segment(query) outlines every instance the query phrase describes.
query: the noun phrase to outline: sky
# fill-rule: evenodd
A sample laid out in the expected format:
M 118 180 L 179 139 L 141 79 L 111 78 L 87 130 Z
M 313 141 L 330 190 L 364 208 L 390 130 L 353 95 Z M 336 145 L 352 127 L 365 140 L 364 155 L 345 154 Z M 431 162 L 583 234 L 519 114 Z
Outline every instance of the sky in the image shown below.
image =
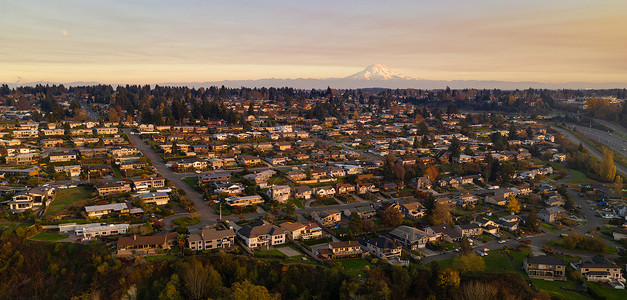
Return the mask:
M 222 0 L 202 1 L 113 1 L 62 1 L 0 0 L 0 82 L 23 83 L 40 81 L 151 84 L 167 82 L 194 82 L 272 78 L 323 78 L 348 76 L 372 64 L 384 64 L 403 75 L 430 80 L 479 80 L 532 81 L 553 83 L 572 82 L 615 82 L 627 84 L 627 1 L 535 0 L 491 0 L 335 1 L 262 0 L 252 1 Z

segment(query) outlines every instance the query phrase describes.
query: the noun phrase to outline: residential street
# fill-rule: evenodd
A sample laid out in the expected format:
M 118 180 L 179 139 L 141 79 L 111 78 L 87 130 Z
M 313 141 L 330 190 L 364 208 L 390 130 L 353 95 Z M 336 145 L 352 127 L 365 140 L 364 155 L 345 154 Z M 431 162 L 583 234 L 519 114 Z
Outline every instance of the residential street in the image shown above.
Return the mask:
M 203 201 L 203 196 L 184 182 L 182 180 L 185 176 L 172 172 L 165 164 L 159 155 L 137 135 L 132 133 L 130 129 L 123 129 L 129 138 L 132 144 L 150 161 L 152 165 L 163 177 L 167 179 L 178 188 L 184 190 L 186 194 L 186 197 L 194 202 L 194 206 L 199 215 L 201 222 L 200 224 L 193 227 L 200 227 L 216 223 L 219 216 Z

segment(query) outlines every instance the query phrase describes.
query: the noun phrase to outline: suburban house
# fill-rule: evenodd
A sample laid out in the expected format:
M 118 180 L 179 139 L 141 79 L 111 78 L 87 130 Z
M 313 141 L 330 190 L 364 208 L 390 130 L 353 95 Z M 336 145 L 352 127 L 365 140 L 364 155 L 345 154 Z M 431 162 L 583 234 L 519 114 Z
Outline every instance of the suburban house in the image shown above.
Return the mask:
M 355 192 L 355 185 L 349 184 L 339 183 L 341 184 L 336 184 L 335 188 L 338 195 L 339 194 L 346 194 L 350 193 Z
M 237 231 L 237 234 L 249 248 L 259 248 L 272 246 L 282 244 L 286 242 L 286 233 L 278 227 L 262 220 L 260 220 L 253 224 L 244 226 Z
M 566 264 L 563 259 L 553 256 L 540 255 L 542 256 L 528 257 L 523 260 L 523 267 L 525 271 L 530 278 L 540 279 L 552 281 L 557 280 L 562 281 L 566 281 Z
M 620 267 L 614 263 L 601 256 L 594 256 L 589 260 L 575 265 L 576 268 L 586 280 L 591 281 L 603 281 L 607 282 L 612 281 L 625 282 L 625 278 L 622 277 L 622 271 Z
M 471 223 L 473 223 L 477 224 L 482 227 L 484 232 L 487 232 L 493 234 L 497 234 L 498 232 L 498 228 L 499 224 L 494 221 L 488 219 L 481 216 L 477 216 Z
M 318 249 L 318 256 L 322 259 L 343 259 L 358 258 L 362 258 L 364 254 L 362 249 L 360 243 L 356 241 L 345 241 L 341 242 L 333 242 L 329 243 L 329 248 Z
M 296 186 L 298 187 L 294 187 L 293 190 L 294 198 L 301 199 L 310 199 L 312 195 L 312 190 L 310 187 L 306 186 Z
M 287 172 L 287 176 L 290 180 L 295 181 L 297 181 L 305 179 L 307 177 L 306 173 L 296 170 L 292 170 L 294 171 L 289 171 Z
M 217 249 L 222 249 L 229 248 L 235 245 L 235 232 L 231 229 L 222 230 L 218 230 L 214 228 L 206 228 L 197 233 L 192 233 L 188 235 L 187 239 L 190 249 L 195 251 Z
M 253 195 L 251 196 L 241 196 L 243 197 L 234 196 L 228 197 L 225 199 L 228 205 L 234 207 L 241 207 L 250 205 L 254 205 L 263 203 L 264 201 L 262 197 L 258 195 Z
M 93 130 L 94 134 L 99 135 L 108 135 L 117 134 L 118 132 L 118 128 L 114 127 L 101 127 L 97 128 L 94 128 Z
M 229 181 L 218 181 L 214 182 L 214 194 L 218 195 L 224 193 L 228 195 L 229 196 L 234 196 L 242 194 L 245 190 L 245 186 L 241 183 L 233 183 Z
M 123 181 L 119 181 L 115 182 L 100 182 L 96 184 L 96 189 L 99 196 L 105 196 L 114 194 L 125 193 L 131 192 L 131 186 L 129 182 Z
M 90 218 L 94 217 L 99 218 L 102 216 L 112 214 L 121 214 L 130 212 L 130 207 L 125 203 L 115 203 L 111 204 L 101 205 L 89 206 L 85 206 L 85 211 Z
M 267 193 L 270 198 L 276 201 L 283 203 L 287 202 L 289 198 L 291 193 L 291 189 L 290 186 L 284 185 L 275 185 L 271 186 Z
M 96 225 L 94 226 L 84 226 L 75 228 L 75 234 L 80 235 L 85 239 L 91 239 L 91 238 L 126 234 L 130 224 L 83 224 L 86 225 Z
M 140 236 L 134 235 L 131 237 L 121 237 L 117 243 L 117 256 L 142 255 L 156 253 L 159 251 L 170 249 L 178 237 L 178 233 L 173 232 L 164 235 L 148 236 Z
M 465 237 L 472 237 L 480 235 L 483 233 L 483 229 L 479 225 L 475 223 L 470 223 L 472 224 L 464 224 L 456 225 L 455 228 L 457 231 L 461 232 L 462 236 Z
M 262 160 L 258 157 L 249 155 L 242 155 L 237 158 L 237 161 L 245 166 L 252 166 L 260 164 L 262 164 Z
M 231 172 L 227 172 L 226 171 L 222 172 L 215 172 L 201 175 L 198 179 L 198 183 L 200 184 L 204 184 L 212 182 L 221 181 L 225 181 L 230 180 L 231 176 Z
M 497 221 L 498 226 L 499 224 L 499 228 L 503 228 L 508 230 L 511 231 L 517 231 L 518 229 L 519 222 L 521 221 L 519 217 L 516 215 L 504 215 L 506 216 L 501 216 Z
M 612 234 L 615 241 L 621 241 L 619 240 L 627 239 L 627 227 L 623 226 L 622 227 L 618 227 L 613 230 Z
M 424 216 L 425 214 L 424 210 L 425 210 L 423 205 L 420 202 L 416 201 L 417 202 L 413 202 L 400 204 L 400 210 L 404 215 L 407 218 L 416 220 Z
M 322 228 L 318 226 L 318 225 L 314 223 L 310 223 L 306 225 L 296 222 L 288 222 L 280 224 L 280 227 L 284 229 L 287 233 L 288 237 L 294 240 L 304 240 L 322 238 Z
M 386 260 L 396 257 L 400 257 L 402 249 L 402 245 L 399 241 L 390 239 L 386 237 L 381 236 L 371 240 L 367 239 L 363 239 L 359 241 L 363 248 L 364 248 L 375 257 Z
M 454 227 L 449 226 L 444 224 L 440 225 L 432 226 L 425 228 L 425 232 L 436 237 L 438 240 L 442 240 L 450 243 L 455 242 L 461 240 L 462 236 L 461 231 Z
M 323 198 L 324 197 L 331 197 L 336 194 L 336 191 L 334 187 L 330 186 L 322 186 L 324 187 L 319 187 L 314 190 L 316 195 L 319 197 Z
M 164 192 L 156 192 L 152 193 L 142 193 L 134 195 L 137 198 L 142 202 L 146 204 L 162 205 L 166 205 L 169 202 L 170 198 L 168 194 Z
M 312 212 L 311 215 L 314 219 L 316 221 L 321 225 L 324 226 L 333 226 L 340 222 L 341 222 L 341 212 L 338 210 L 325 210 L 327 211 L 317 212 Z
M 286 162 L 286 157 L 281 155 L 272 155 L 264 158 L 265 161 L 269 163 L 274 165 L 283 164 Z
M 70 176 L 72 177 L 79 176 L 81 173 L 81 166 L 79 165 L 71 165 L 67 166 L 55 166 L 53 170 L 57 173 L 65 173 Z
M 147 190 L 161 188 L 165 187 L 165 178 L 161 177 L 152 177 L 148 178 L 132 179 L 133 185 L 135 190 Z
M 409 185 L 417 189 L 430 189 L 432 185 L 432 184 L 431 180 L 427 177 L 417 177 L 412 179 L 411 180 L 409 184 Z
M 49 157 L 50 162 L 66 162 L 70 161 L 75 160 L 77 159 L 77 155 L 75 151 L 65 151 L 67 152 L 51 153 Z
M 561 208 L 554 206 L 550 206 L 552 207 L 544 208 L 542 209 L 537 212 L 537 217 L 544 222 L 548 223 L 552 223 L 557 221 L 559 220 L 564 216 L 565 210 Z
M 427 243 L 437 240 L 435 236 L 427 233 L 428 232 L 411 227 L 403 225 L 398 227 L 389 233 L 396 238 L 406 248 L 412 250 L 416 250 L 425 247 Z
M 55 189 L 54 188 L 39 186 L 26 191 L 20 192 L 12 196 L 10 201 L 6 202 L 12 212 L 22 212 L 28 209 L 33 209 L 33 208 L 49 204 L 52 200 L 54 193 Z

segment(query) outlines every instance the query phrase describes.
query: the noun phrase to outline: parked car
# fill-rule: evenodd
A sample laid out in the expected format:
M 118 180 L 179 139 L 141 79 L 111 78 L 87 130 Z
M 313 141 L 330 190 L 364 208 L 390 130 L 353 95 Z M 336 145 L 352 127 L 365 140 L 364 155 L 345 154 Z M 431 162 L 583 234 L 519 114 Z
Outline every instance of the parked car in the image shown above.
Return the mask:
M 503 240 L 499 240 L 498 243 L 501 244 L 505 243 L 507 241 Z

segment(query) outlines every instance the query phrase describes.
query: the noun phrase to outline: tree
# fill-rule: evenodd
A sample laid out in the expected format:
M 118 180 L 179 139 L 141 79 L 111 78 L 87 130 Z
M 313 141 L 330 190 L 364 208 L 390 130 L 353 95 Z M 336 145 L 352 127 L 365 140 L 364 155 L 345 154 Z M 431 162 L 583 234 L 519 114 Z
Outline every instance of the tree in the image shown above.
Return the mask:
M 396 227 L 402 224 L 404 218 L 400 210 L 394 207 L 388 207 L 383 213 L 382 218 L 382 222 L 384 225 Z
M 454 263 L 455 269 L 459 271 L 460 273 L 481 271 L 485 269 L 485 263 L 482 257 L 473 253 L 466 255 L 460 255 L 456 257 Z
M 435 202 L 432 210 L 427 210 L 427 218 L 428 222 L 432 225 L 451 224 L 453 223 L 451 214 L 450 213 L 450 205 L 447 203 L 439 202 Z
M 460 143 L 458 139 L 454 137 L 451 141 L 451 142 L 448 148 L 450 159 L 451 161 L 455 161 L 456 158 L 459 158 L 461 152 L 461 148 Z
M 425 169 L 424 173 L 425 174 L 423 175 L 430 179 L 429 180 L 433 181 L 437 179 L 438 173 L 434 166 L 429 166 L 429 167 Z
M 599 173 L 603 180 L 610 182 L 614 181 L 614 180 L 616 173 L 616 168 L 613 161 L 613 152 L 607 148 L 603 146 L 603 158 L 601 166 Z
M 204 266 L 202 262 L 195 259 L 189 263 L 185 264 L 182 276 L 188 297 L 192 299 L 206 299 L 209 293 L 213 292 L 215 295 L 215 291 L 222 288 L 222 278 L 218 272 L 210 266 Z
M 520 205 L 517 199 L 515 198 L 510 198 L 507 205 L 507 211 L 508 211 L 513 214 L 517 214 L 521 209 Z
M 357 235 L 362 233 L 364 228 L 363 220 L 362 219 L 357 212 L 352 212 L 349 223 L 349 230 L 353 235 Z
M 614 188 L 615 192 L 621 194 L 622 192 L 623 182 L 623 178 L 619 175 L 617 175 L 615 181 Z
M 437 284 L 440 287 L 448 289 L 454 289 L 458 287 L 459 287 L 460 281 L 461 280 L 458 272 L 452 269 L 448 268 L 438 275 Z
M 498 299 L 497 294 L 498 290 L 493 286 L 484 282 L 476 281 L 465 283 L 465 284 L 461 286 L 457 299 L 462 300 L 479 300 L 477 299 L 486 300 L 494 300 Z
M 159 294 L 158 299 L 161 300 L 161 299 L 166 300 L 172 300 L 183 299 L 182 295 L 180 293 L 179 288 L 180 284 L 180 280 L 177 274 L 173 274 L 163 290 Z
M 528 215 L 528 219 L 527 222 L 529 227 L 534 231 L 538 231 L 539 227 L 538 222 L 537 213 L 535 209 L 531 209 Z
M 460 245 L 460 253 L 463 255 L 470 255 L 472 252 L 472 247 L 468 238 L 466 237 L 464 237 L 461 242 Z
M 290 201 L 288 201 L 285 206 L 284 208 L 284 212 L 289 216 L 291 217 L 294 216 L 296 209 L 296 207 L 294 203 Z
M 253 284 L 247 279 L 242 282 L 237 282 L 232 286 L 231 299 L 236 300 L 270 300 L 277 298 L 270 294 L 266 287 Z

